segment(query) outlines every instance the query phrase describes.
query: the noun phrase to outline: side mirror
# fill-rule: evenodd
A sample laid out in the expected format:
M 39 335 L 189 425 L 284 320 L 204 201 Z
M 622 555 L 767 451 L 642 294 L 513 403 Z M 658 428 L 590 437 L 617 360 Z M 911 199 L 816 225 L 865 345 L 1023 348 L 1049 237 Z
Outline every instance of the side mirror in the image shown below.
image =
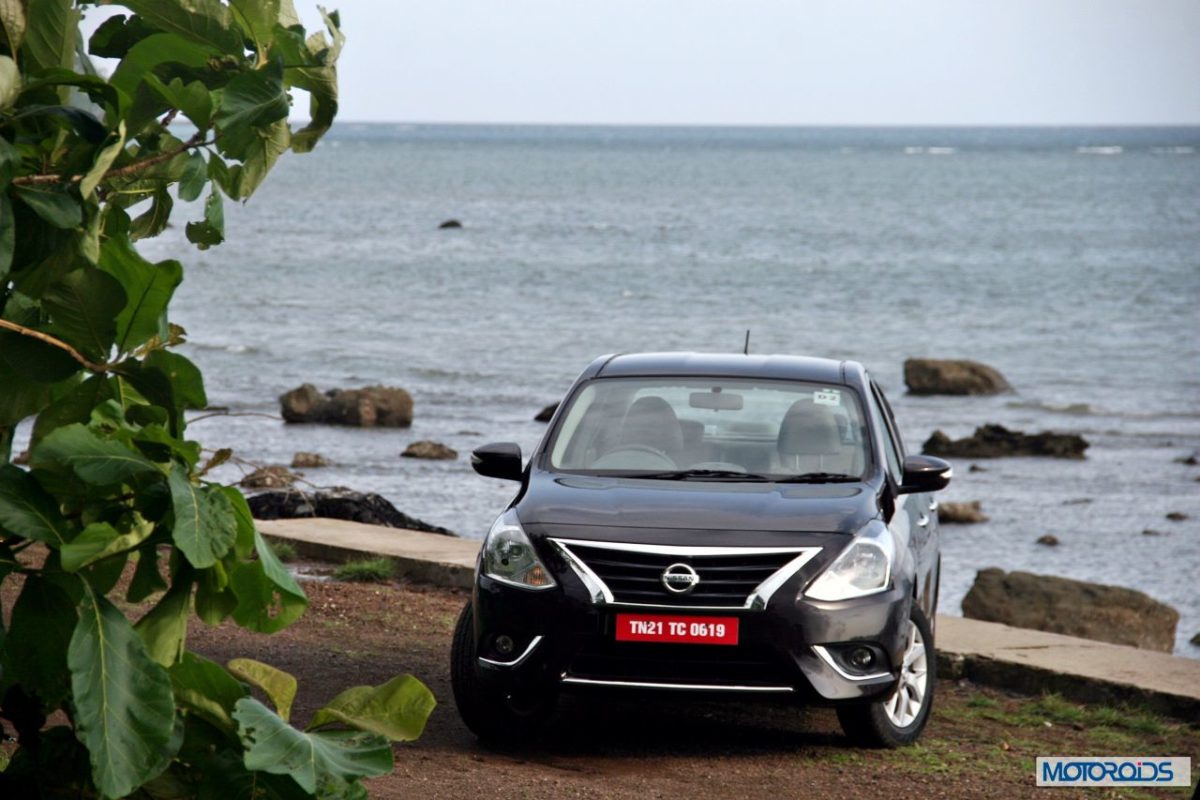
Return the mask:
M 522 456 L 520 446 L 511 442 L 503 442 L 484 445 L 472 451 L 471 462 L 472 466 L 478 474 L 487 477 L 518 481 L 522 480 Z
M 952 476 L 952 465 L 944 460 L 939 458 L 921 455 L 910 455 L 905 458 L 903 480 L 898 493 L 934 492 L 944 488 L 948 485 Z

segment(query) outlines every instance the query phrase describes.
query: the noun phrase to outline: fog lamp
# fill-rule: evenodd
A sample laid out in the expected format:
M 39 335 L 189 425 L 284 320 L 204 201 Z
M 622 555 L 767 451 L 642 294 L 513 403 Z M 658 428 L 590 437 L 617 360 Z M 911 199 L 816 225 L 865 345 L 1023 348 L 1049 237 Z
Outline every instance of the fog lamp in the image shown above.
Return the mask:
M 515 642 L 509 635 L 500 635 L 495 638 L 494 643 L 495 648 L 501 655 L 509 655 L 515 650 Z

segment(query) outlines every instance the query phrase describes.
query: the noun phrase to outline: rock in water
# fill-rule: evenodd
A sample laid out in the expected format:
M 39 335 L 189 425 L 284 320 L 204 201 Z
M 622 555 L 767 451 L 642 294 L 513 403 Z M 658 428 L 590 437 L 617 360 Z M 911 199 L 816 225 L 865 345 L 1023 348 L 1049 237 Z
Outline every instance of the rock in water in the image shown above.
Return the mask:
M 1189 517 L 1186 513 L 1175 511 L 1165 514 L 1165 519 L 1172 521 L 1186 521 Z
M 559 403 L 554 403 L 545 407 L 534 416 L 534 421 L 548 423 L 552 418 L 558 407 Z
M 280 396 L 281 413 L 285 421 L 291 423 L 318 423 L 362 427 L 408 427 L 412 424 L 413 402 L 408 392 L 401 388 L 380 386 L 372 386 L 359 389 L 334 389 L 323 394 L 311 384 L 305 384 Z
M 1200 647 L 1200 631 L 1189 640 L 1190 644 L 1195 646 Z
M 296 490 L 262 492 L 247 498 L 253 517 L 265 520 L 319 517 L 345 520 L 387 527 L 400 528 L 454 536 L 453 532 L 445 528 L 429 524 L 405 514 L 380 495 L 373 493 L 359 493 L 343 487 L 313 493 Z
M 1021 572 L 1006 573 L 996 567 L 979 571 L 974 584 L 962 602 L 963 617 L 999 623 L 1172 653 L 1179 614 L 1175 609 L 1136 590 Z
M 989 518 L 981 512 L 981 501 L 959 502 L 943 502 L 938 505 L 938 518 L 940 523 L 951 524 L 972 524 L 986 522 Z
M 1037 539 L 1035 543 L 1048 546 L 1057 546 L 1060 544 L 1060 540 L 1055 536 L 1051 534 L 1045 534 Z
M 904 379 L 910 393 L 918 395 L 989 395 L 1012 391 L 1012 387 L 1000 372 L 990 366 L 970 360 L 947 360 L 910 358 L 904 362 Z
M 448 219 L 439 224 L 438 228 L 442 230 L 453 229 L 459 229 L 463 228 L 463 224 L 458 219 Z
M 457 458 L 458 454 L 455 450 L 443 444 L 428 440 L 422 440 L 411 443 L 401 454 L 402 457 L 436 460 L 452 460 Z
M 942 430 L 935 430 L 923 446 L 923 453 L 939 457 L 992 458 L 1015 456 L 1039 456 L 1075 459 L 1082 459 L 1089 444 L 1083 437 L 1076 434 L 1060 434 L 1048 431 L 1032 434 L 1009 430 L 1000 425 L 991 424 L 977 427 L 972 436 L 952 441 Z
M 313 468 L 318 468 L 328 466 L 329 462 L 325 457 L 318 453 L 301 451 L 295 453 L 290 466 L 294 469 Z
M 246 475 L 240 480 L 239 485 L 245 488 L 254 489 L 271 489 L 287 487 L 292 485 L 298 477 L 290 471 L 288 467 L 281 465 L 269 465 L 257 469 Z

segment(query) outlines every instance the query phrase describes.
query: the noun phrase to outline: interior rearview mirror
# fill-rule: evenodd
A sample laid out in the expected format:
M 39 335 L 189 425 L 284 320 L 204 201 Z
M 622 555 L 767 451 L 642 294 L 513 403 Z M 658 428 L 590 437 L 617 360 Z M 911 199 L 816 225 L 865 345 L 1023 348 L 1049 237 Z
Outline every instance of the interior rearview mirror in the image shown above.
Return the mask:
M 711 392 L 695 392 L 690 394 L 689 403 L 690 407 L 712 410 L 739 410 L 743 408 L 744 399 L 742 395 L 723 392 L 717 387 Z

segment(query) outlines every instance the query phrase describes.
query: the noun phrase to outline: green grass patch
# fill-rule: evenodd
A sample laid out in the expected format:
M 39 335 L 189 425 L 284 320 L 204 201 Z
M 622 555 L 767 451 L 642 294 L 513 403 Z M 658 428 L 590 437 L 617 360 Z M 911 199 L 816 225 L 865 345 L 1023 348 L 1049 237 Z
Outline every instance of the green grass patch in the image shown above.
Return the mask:
M 358 582 L 379 582 L 387 580 L 393 577 L 395 573 L 395 567 L 392 561 L 386 558 L 371 559 L 348 562 L 338 567 L 334 573 L 334 578 L 341 581 Z
M 290 542 L 275 540 L 270 544 L 272 550 L 276 556 L 281 562 L 288 563 L 297 560 L 298 556 L 297 550 Z

